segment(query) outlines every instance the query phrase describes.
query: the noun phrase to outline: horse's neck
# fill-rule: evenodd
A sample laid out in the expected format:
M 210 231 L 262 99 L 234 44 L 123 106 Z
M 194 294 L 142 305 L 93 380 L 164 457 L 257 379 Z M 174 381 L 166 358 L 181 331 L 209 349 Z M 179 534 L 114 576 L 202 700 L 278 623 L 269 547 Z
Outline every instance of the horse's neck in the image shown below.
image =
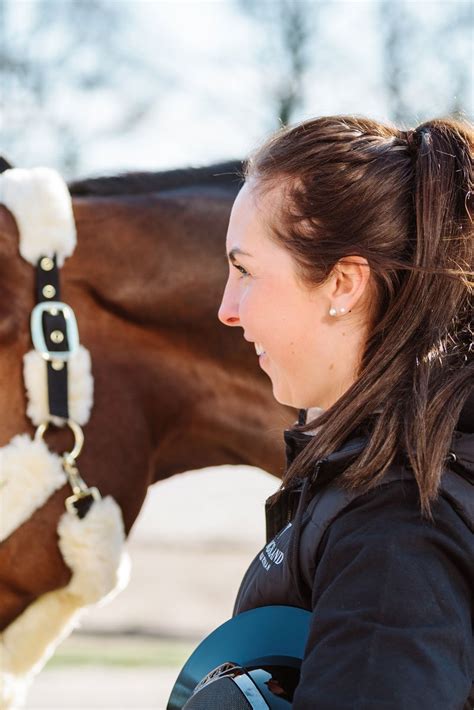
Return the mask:
M 139 431 L 135 446 L 147 448 L 151 463 L 149 470 L 150 482 L 187 470 L 228 463 L 247 463 L 280 474 L 283 462 L 282 429 L 292 420 L 289 411 L 275 403 L 267 377 L 260 371 L 254 354 L 237 329 L 226 328 L 217 320 L 217 311 L 226 280 L 225 235 L 232 199 L 225 197 L 174 193 L 113 200 L 75 201 L 75 210 L 79 231 L 78 248 L 64 269 L 65 299 L 76 309 L 83 342 L 92 352 L 94 372 L 100 377 L 109 412 L 121 411 Z M 101 390 L 97 390 L 96 407 L 101 407 Z

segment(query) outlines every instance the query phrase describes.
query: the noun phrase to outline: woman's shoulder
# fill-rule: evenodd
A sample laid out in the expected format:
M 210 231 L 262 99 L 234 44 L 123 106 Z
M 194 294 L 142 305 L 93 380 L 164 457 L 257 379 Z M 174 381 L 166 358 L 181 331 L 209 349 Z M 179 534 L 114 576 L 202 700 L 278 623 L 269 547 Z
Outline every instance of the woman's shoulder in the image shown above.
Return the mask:
M 363 552 L 370 557 L 372 553 L 375 559 L 382 555 L 394 554 L 398 559 L 412 555 L 415 548 L 419 551 L 423 549 L 425 555 L 442 558 L 447 555 L 452 559 L 457 559 L 469 577 L 474 569 L 474 540 L 472 530 L 451 500 L 441 492 L 432 506 L 432 522 L 421 516 L 417 484 L 413 476 L 407 475 L 400 477 L 393 474 L 385 482 L 368 492 L 357 495 L 346 492 L 336 485 L 325 486 L 311 501 L 306 511 L 300 542 L 300 560 L 307 580 L 312 579 L 315 570 L 321 561 L 345 557 L 350 558 Z M 449 473 L 457 478 L 457 474 Z
M 418 687 L 430 693 L 430 707 L 447 707 L 446 698 L 465 699 L 470 691 L 473 658 L 471 618 L 472 590 L 474 583 L 474 549 L 472 533 L 447 499 L 440 495 L 432 507 L 433 522 L 421 518 L 416 481 L 391 481 L 355 499 L 335 518 L 325 531 L 311 569 L 307 570 L 311 593 L 312 623 L 306 654 L 303 681 L 295 706 L 302 707 L 308 698 L 334 687 L 345 697 L 358 690 L 363 707 L 374 707 L 377 679 L 383 678 L 383 692 L 393 691 L 391 707 L 415 707 L 413 692 Z M 309 552 L 311 539 L 318 531 L 315 521 L 307 522 L 301 541 Z M 364 681 L 364 693 L 359 683 L 362 677 Z

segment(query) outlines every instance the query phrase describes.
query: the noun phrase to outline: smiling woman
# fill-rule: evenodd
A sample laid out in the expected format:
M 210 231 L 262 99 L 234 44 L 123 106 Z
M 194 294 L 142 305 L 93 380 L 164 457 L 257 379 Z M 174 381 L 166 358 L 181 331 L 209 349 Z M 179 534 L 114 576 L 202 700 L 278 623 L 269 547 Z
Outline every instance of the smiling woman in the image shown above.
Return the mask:
M 365 118 L 335 116 L 312 119 L 275 133 L 249 157 L 244 170 L 245 183 L 234 202 L 227 233 L 229 273 L 218 315 L 224 325 L 243 328 L 244 339 L 254 342 L 260 365 L 271 380 L 275 400 L 300 409 L 299 423 L 286 432 L 287 466 L 282 488 L 267 501 L 267 543 L 246 572 L 237 597 L 234 614 L 272 605 L 296 606 L 312 612 L 300 679 L 291 703 L 293 710 L 353 708 L 398 710 L 456 710 L 472 708 L 474 659 L 471 608 L 474 562 L 474 465 L 474 364 L 472 354 L 474 131 L 467 122 L 440 118 L 406 131 Z

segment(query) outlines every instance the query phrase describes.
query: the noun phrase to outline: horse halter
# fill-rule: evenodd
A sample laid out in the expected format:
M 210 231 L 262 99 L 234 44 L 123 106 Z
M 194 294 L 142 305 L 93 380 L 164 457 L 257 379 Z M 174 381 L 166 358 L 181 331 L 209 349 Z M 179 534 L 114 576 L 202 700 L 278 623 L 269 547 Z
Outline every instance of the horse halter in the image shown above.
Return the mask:
M 76 388 L 81 386 L 77 379 L 92 381 L 89 353 L 80 345 L 77 323 L 73 309 L 61 300 L 59 267 L 74 250 L 76 239 L 75 225 L 69 193 L 65 184 L 56 172 L 43 168 L 28 170 L 9 169 L 4 161 L 0 185 L 0 199 L 12 213 L 16 219 L 20 235 L 20 252 L 23 258 L 35 267 L 36 275 L 35 297 L 36 303 L 30 316 L 30 330 L 34 350 L 27 354 L 24 361 L 24 377 L 29 402 L 27 413 L 36 427 L 35 442 L 42 441 L 50 425 L 69 428 L 74 436 L 74 444 L 71 450 L 63 453 L 61 457 L 62 468 L 73 493 L 65 501 L 66 509 L 82 518 L 88 511 L 93 501 L 102 498 L 97 488 L 87 486 L 77 469 L 77 460 L 83 448 L 84 437 L 81 425 L 88 420 L 92 402 L 92 388 L 86 383 L 81 389 L 90 391 L 87 404 L 76 418 L 71 410 L 77 409 L 69 400 L 69 374 L 73 376 Z M 25 216 L 25 210 L 31 211 L 35 217 L 35 206 L 39 217 L 43 217 L 45 224 Z M 86 360 L 79 372 L 74 372 L 74 362 L 79 357 Z M 45 237 L 44 254 L 36 230 Z M 46 397 L 42 386 L 38 381 L 40 377 L 46 378 Z M 50 240 L 48 231 L 54 234 Z

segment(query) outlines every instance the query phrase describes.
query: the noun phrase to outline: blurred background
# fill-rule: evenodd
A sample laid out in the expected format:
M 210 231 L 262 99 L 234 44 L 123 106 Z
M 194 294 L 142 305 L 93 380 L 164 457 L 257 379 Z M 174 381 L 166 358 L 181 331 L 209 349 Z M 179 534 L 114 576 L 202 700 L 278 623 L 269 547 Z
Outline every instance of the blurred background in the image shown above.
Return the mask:
M 0 69 L 2 100 L 2 150 L 14 164 L 27 167 L 43 163 L 61 170 L 66 177 L 134 169 L 160 169 L 244 156 L 253 146 L 281 124 L 323 114 L 356 113 L 409 126 L 435 116 L 473 113 L 473 4 L 471 0 L 415 1 L 388 0 L 340 2 L 333 0 L 0 0 Z
M 244 156 L 277 127 L 313 116 L 346 113 L 364 115 L 407 128 L 433 117 L 452 115 L 473 119 L 474 3 L 469 0 L 421 1 L 249 0 L 0 0 L 0 100 L 1 154 L 18 167 L 45 165 L 58 169 L 67 179 L 137 170 L 158 170 L 210 163 Z M 224 467 L 180 475 L 153 488 L 129 539 L 133 581 L 111 605 L 93 611 L 81 627 L 65 642 L 33 686 L 27 708 L 132 708 L 143 710 L 163 708 L 180 667 L 199 640 L 230 616 L 238 584 L 250 560 L 264 542 L 264 500 L 279 484 L 267 473 L 246 467 Z

